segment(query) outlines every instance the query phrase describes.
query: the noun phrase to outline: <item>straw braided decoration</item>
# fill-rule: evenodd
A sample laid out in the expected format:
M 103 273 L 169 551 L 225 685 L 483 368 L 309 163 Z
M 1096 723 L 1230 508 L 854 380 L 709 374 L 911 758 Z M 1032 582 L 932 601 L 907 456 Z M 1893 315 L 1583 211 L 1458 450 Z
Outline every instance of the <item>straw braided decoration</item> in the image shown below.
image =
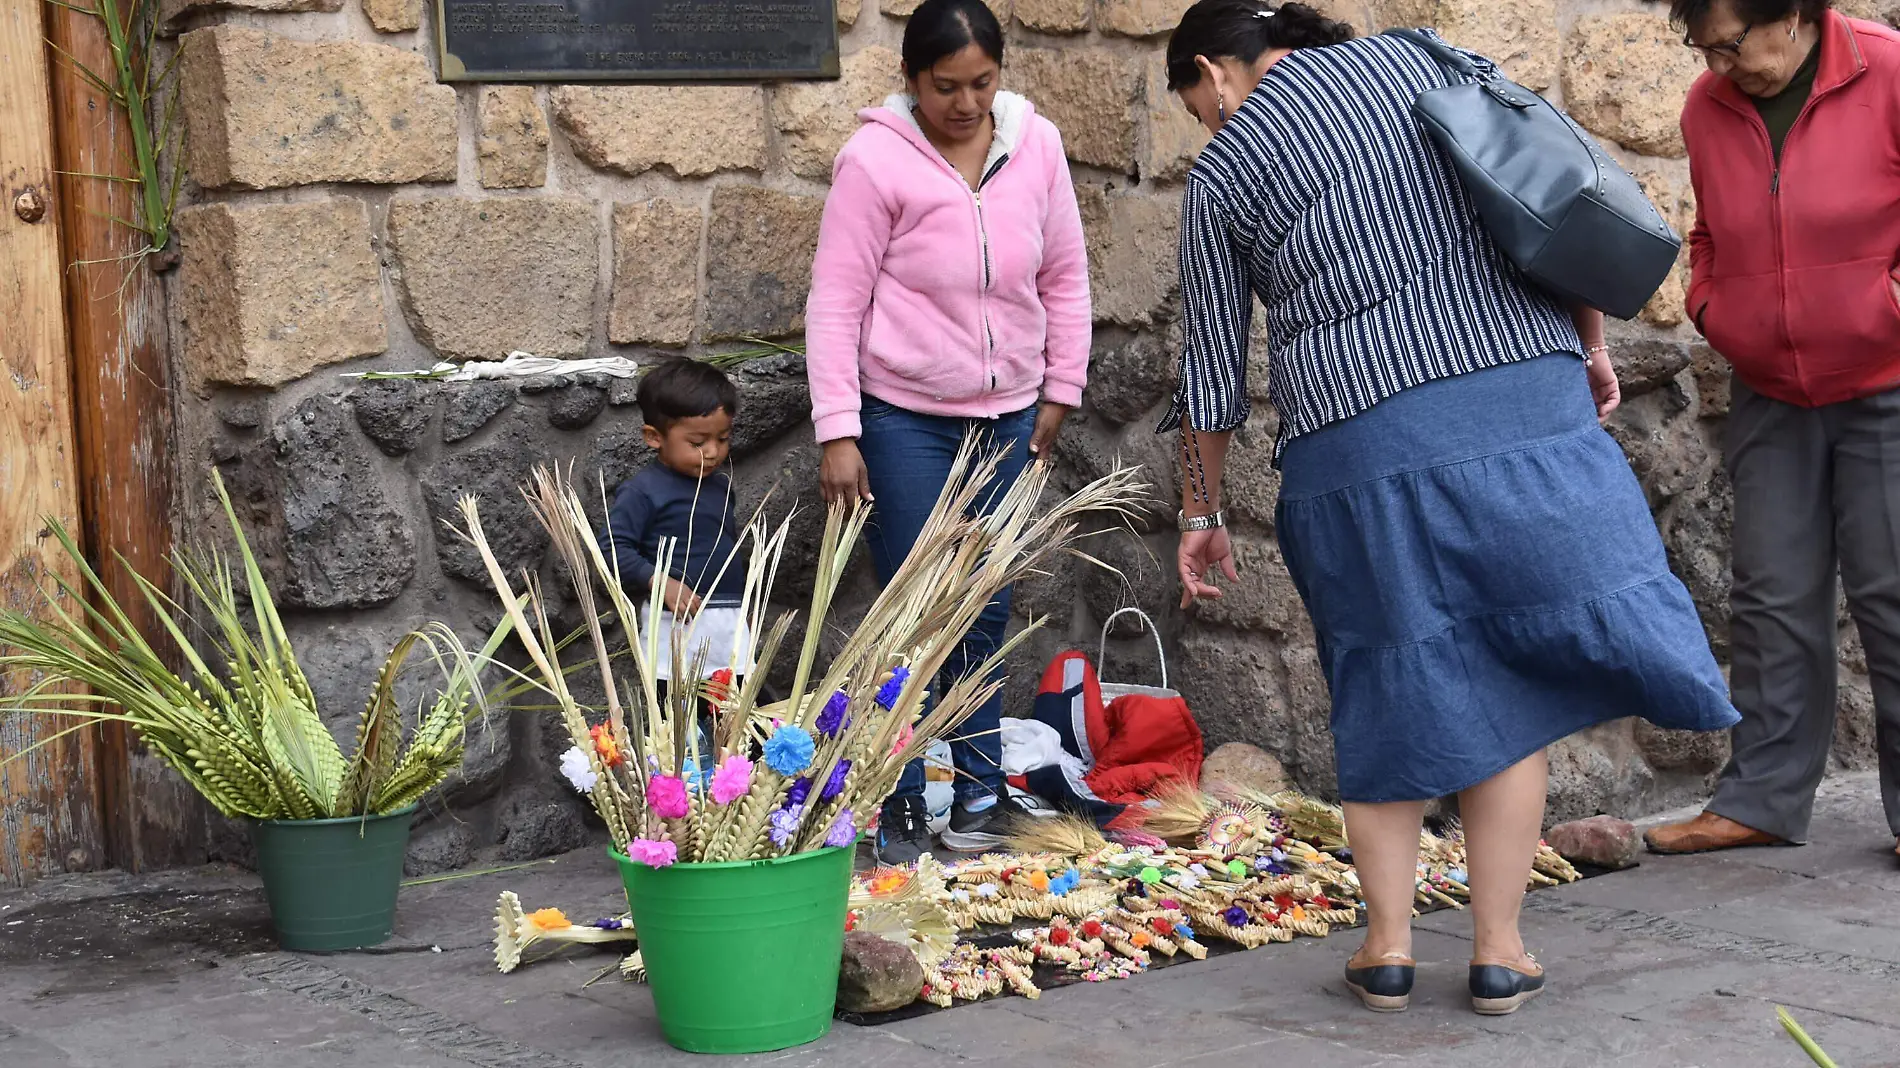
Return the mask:
M 684 662 L 691 619 L 674 619 L 672 679 L 733 676 L 720 692 L 675 683 L 662 701 L 658 665 L 664 583 L 684 545 L 663 546 L 651 590 L 630 592 L 619 583 L 617 562 L 596 541 L 580 493 L 564 471 L 540 467 L 523 495 L 569 577 L 583 623 L 570 666 L 552 622 L 557 607 L 530 576 L 509 576 L 494 553 L 474 498 L 462 500 L 463 536 L 478 553 L 529 661 L 521 679 L 549 700 L 595 778 L 587 792 L 623 854 L 657 863 L 767 859 L 851 842 L 894 789 L 905 766 L 957 730 L 1000 687 L 999 668 L 1030 631 L 1013 635 L 982 664 L 938 693 L 926 694 L 981 611 L 1005 586 L 1045 569 L 1054 554 L 1073 550 L 1090 515 L 1125 523 L 1148 504 L 1138 468 L 1121 467 L 1050 506 L 1043 501 L 1053 468 L 1036 462 L 1003 489 L 987 516 L 975 505 L 995 479 L 1001 456 L 972 441 L 965 444 L 913 550 L 843 643 L 821 664 L 820 650 L 838 630 L 830 611 L 871 511 L 863 502 L 835 502 L 825 513 L 810 601 L 789 667 L 792 699 L 762 705 L 759 692 L 794 625 L 790 612 L 768 621 L 775 579 L 797 513 L 770 524 L 761 506 L 745 524 L 738 551 L 718 567 L 745 575 L 740 609 L 748 647 Z M 1059 907 L 1037 894 L 1012 908 L 996 902 L 965 910 L 984 922 L 1009 923 L 1017 914 L 1047 919 Z M 700 752 L 695 725 L 708 699 L 719 709 L 710 752 Z M 704 786 L 711 770 L 749 778 L 738 797 Z M 596 676 L 604 701 L 584 703 L 569 681 L 583 671 Z M 672 814 L 677 780 L 687 782 L 685 817 Z M 668 781 L 649 806 L 649 788 L 659 776 Z

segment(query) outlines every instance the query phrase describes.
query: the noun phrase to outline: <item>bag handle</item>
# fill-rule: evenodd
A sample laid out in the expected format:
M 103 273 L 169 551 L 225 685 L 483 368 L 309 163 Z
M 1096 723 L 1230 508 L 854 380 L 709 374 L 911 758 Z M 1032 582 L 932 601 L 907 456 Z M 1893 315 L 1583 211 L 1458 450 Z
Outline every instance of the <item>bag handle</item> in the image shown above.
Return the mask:
M 1140 607 L 1123 607 L 1111 614 L 1105 622 L 1101 630 L 1097 661 L 1097 665 L 1105 665 L 1105 654 L 1108 634 L 1115 620 L 1125 615 L 1134 615 L 1143 623 L 1145 628 L 1153 637 L 1160 667 L 1161 681 L 1161 689 L 1168 689 L 1167 670 L 1165 651 L 1158 629 L 1150 617 Z
M 1419 29 L 1407 28 L 1393 28 L 1382 33 L 1408 42 L 1425 51 L 1442 67 L 1477 83 L 1490 95 L 1506 106 L 1521 110 L 1534 107 L 1542 98 L 1504 77 L 1495 64 L 1486 61 L 1482 66 L 1465 53 L 1432 34 Z

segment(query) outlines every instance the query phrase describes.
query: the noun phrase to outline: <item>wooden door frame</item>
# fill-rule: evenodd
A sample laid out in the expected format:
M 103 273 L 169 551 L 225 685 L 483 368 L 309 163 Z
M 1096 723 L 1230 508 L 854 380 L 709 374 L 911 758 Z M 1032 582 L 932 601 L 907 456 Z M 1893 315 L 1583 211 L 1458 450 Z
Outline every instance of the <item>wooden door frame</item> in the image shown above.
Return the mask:
M 159 649 L 169 645 L 133 580 L 133 572 L 169 589 L 174 514 L 174 407 L 164 286 L 150 260 L 126 261 L 146 245 L 145 235 L 112 219 L 137 219 L 135 185 L 79 176 L 85 174 L 134 175 L 130 133 L 124 114 L 64 57 L 101 72 L 113 67 L 102 20 L 57 4 L 46 4 L 54 123 L 60 178 L 61 231 L 66 265 L 66 302 L 84 546 L 110 593 Z M 99 730 L 100 801 L 109 864 L 131 871 L 201 862 L 205 857 L 206 808 L 200 798 L 139 744 L 121 724 L 106 724 Z
M 54 289 L 35 298 L 45 315 L 63 326 L 62 337 L 39 342 L 47 369 L 64 372 L 64 457 L 76 534 L 112 596 L 161 650 L 169 644 L 133 578 L 136 572 L 165 590 L 174 587 L 169 565 L 174 514 L 174 412 L 164 285 L 150 258 L 132 259 L 147 244 L 143 234 L 113 219 L 136 219 L 136 186 L 84 175 L 134 176 L 129 126 L 116 104 L 73 66 L 74 61 L 96 71 L 112 70 L 109 41 L 99 17 L 43 0 L 0 0 L 20 35 L 37 25 L 42 61 L 37 72 L 14 76 L 39 79 L 47 106 L 36 115 L 49 165 L 36 181 L 49 203 L 38 233 L 57 240 Z M 84 752 L 57 752 L 63 770 L 53 775 L 29 765 L 32 807 L 42 812 L 58 806 L 91 812 L 91 829 L 53 841 L 36 819 L 24 838 L 37 843 L 19 879 L 62 869 L 112 867 L 133 871 L 201 862 L 205 858 L 208 808 L 184 783 L 141 747 L 121 724 L 104 724 L 76 738 Z
M 0 606 L 35 616 L 45 613 L 43 593 L 57 578 L 76 583 L 77 570 L 41 521 L 51 515 L 72 529 L 80 511 L 63 284 L 62 216 L 57 210 L 55 141 L 42 0 L 0 0 L 0 373 L 0 574 Z M 88 733 L 66 734 L 67 722 L 13 714 L 4 721 L 3 739 L 24 754 L 0 770 L 0 877 L 17 883 L 50 872 L 97 866 L 107 861 L 99 803 L 99 749 Z M 19 693 L 35 680 L 14 676 L 0 693 Z

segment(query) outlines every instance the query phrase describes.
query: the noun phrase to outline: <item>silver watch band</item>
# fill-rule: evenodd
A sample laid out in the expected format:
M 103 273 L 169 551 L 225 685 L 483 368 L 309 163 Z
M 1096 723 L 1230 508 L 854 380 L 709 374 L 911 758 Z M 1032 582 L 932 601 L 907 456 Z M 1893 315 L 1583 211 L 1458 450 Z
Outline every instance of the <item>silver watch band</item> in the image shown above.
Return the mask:
M 1184 510 L 1177 513 L 1177 523 L 1181 532 L 1200 531 L 1224 527 L 1224 510 L 1218 510 L 1211 514 L 1191 517 L 1186 516 Z

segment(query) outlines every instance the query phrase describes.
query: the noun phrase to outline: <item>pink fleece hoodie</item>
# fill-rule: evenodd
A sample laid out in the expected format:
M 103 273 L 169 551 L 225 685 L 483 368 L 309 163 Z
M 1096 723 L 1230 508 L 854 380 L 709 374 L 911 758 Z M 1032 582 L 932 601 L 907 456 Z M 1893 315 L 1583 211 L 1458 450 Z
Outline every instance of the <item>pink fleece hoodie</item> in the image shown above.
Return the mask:
M 818 441 L 858 437 L 863 394 L 909 410 L 935 415 L 990 418 L 1027 408 L 1041 398 L 1073 407 L 1080 403 L 1091 345 L 1091 317 L 1084 239 L 1077 203 L 1059 133 L 1020 96 L 999 92 L 994 107 L 996 134 L 980 193 L 975 193 L 924 136 L 902 95 L 860 114 L 861 127 L 839 153 L 823 216 L 806 315 L 807 366 Z

